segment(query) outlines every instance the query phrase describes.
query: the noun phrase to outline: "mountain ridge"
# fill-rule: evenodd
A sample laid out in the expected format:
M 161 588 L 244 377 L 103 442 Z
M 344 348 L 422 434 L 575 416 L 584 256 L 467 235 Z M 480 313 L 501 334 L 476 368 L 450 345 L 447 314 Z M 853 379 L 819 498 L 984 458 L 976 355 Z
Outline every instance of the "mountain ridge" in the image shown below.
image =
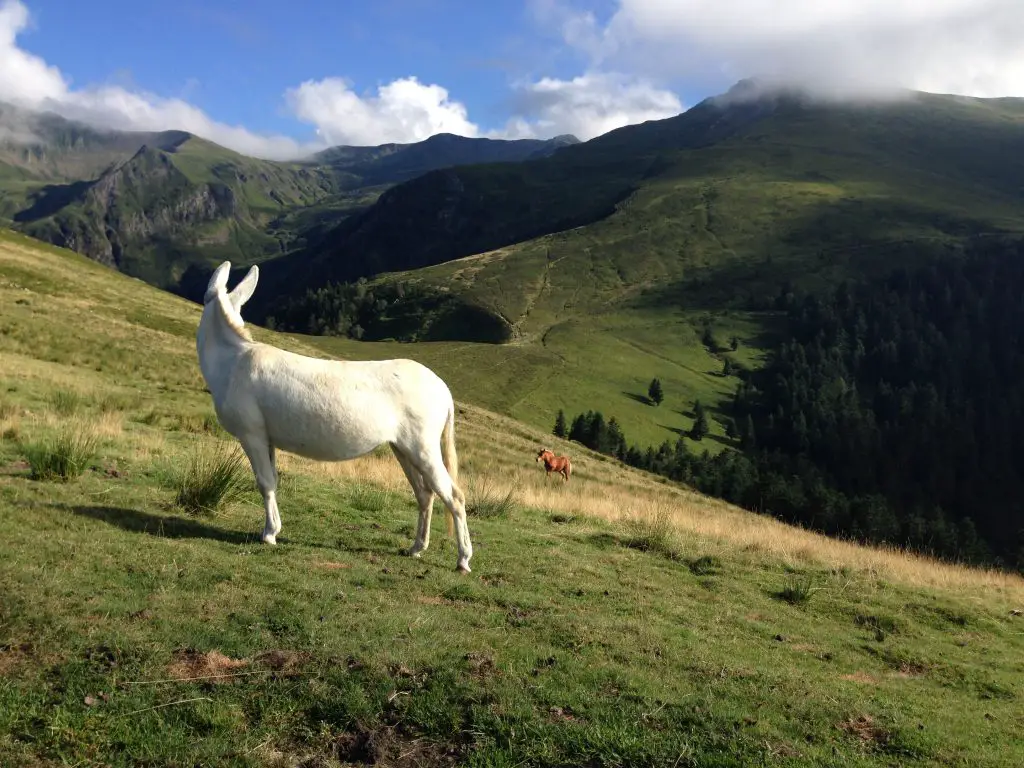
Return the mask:
M 57 245 L 71 247 L 94 259 L 162 287 L 176 288 L 188 271 L 223 258 L 249 264 L 280 254 L 373 201 L 383 188 L 437 167 L 475 161 L 507 162 L 555 152 L 576 139 L 502 141 L 441 135 L 418 143 L 372 147 L 332 147 L 306 160 L 279 162 L 250 158 L 183 131 L 136 132 L 99 129 L 50 113 L 39 113 L 0 103 L 0 216 L 24 232 Z
M 678 281 L 684 272 L 764 271 L 763 262 L 803 261 L 818 254 L 913 238 L 959 239 L 982 231 L 1020 231 L 1024 193 L 1024 100 L 967 99 L 915 92 L 901 98 L 865 103 L 823 102 L 798 93 L 770 91 L 761 96 L 756 84 L 741 84 L 728 93 L 707 99 L 679 116 L 621 128 L 538 160 L 501 167 L 468 166 L 433 172 L 392 188 L 373 206 L 342 223 L 317 244 L 267 265 L 269 271 L 280 270 L 297 292 L 329 282 L 429 267 L 502 248 L 521 253 L 565 231 L 600 232 L 588 244 L 592 258 L 608 260 L 628 270 L 625 251 L 631 249 L 640 261 L 659 262 L 650 279 Z M 826 259 L 809 267 L 822 275 L 833 265 Z M 777 285 L 794 275 L 789 266 L 778 275 Z

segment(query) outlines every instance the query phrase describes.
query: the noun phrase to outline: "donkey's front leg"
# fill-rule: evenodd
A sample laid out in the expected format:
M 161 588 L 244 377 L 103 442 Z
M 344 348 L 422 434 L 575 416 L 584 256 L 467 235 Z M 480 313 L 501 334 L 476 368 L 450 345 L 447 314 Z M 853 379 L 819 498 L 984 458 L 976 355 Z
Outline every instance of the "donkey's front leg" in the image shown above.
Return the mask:
M 265 438 L 248 436 L 240 441 L 252 467 L 258 487 L 263 497 L 265 510 L 265 525 L 262 535 L 262 541 L 267 544 L 276 545 L 276 538 L 282 527 L 276 499 L 276 491 L 278 480 L 278 475 L 275 464 L 275 450 Z

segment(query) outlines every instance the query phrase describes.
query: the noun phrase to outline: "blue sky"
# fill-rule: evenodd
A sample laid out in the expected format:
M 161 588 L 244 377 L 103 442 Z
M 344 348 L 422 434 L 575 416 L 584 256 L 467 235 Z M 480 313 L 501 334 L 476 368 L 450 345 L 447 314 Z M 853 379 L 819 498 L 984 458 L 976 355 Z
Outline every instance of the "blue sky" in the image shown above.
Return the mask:
M 288 114 L 282 97 L 287 89 L 307 80 L 334 76 L 349 79 L 356 91 L 372 90 L 379 85 L 414 74 L 421 82 L 442 84 L 454 98 L 466 104 L 472 116 L 488 127 L 501 125 L 507 117 L 509 78 L 531 75 L 570 76 L 579 72 L 578 57 L 544 41 L 540 27 L 522 1 L 386 0 L 359 2 L 321 0 L 218 2 L 186 1 L 178 5 L 121 0 L 26 0 L 36 26 L 24 36 L 23 47 L 56 66 L 77 85 L 116 81 L 163 95 L 181 95 L 224 122 L 244 124 L 254 130 L 300 135 L 304 127 Z
M 985 95 L 1024 94 L 1024 19 L 1017 0 L 727 0 L 341 0 L 144 2 L 140 0 L 0 0 L 0 99 L 119 129 L 187 129 L 240 151 L 267 157 L 299 156 L 331 144 L 419 140 L 437 132 L 512 138 L 574 133 L 583 140 L 623 125 L 672 115 L 744 77 L 759 76 L 815 88 L 831 95 L 874 93 L 895 86 Z

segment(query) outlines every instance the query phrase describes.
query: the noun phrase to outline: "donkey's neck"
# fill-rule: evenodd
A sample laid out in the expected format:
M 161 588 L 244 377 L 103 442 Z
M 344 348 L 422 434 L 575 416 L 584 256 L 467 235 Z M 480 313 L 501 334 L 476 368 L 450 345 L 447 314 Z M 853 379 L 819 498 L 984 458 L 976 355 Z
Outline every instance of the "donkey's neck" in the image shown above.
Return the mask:
M 215 401 L 219 402 L 226 391 L 236 360 L 254 343 L 246 330 L 227 320 L 222 307 L 218 305 L 218 301 L 214 299 L 205 305 L 197 333 L 197 350 L 201 372 Z

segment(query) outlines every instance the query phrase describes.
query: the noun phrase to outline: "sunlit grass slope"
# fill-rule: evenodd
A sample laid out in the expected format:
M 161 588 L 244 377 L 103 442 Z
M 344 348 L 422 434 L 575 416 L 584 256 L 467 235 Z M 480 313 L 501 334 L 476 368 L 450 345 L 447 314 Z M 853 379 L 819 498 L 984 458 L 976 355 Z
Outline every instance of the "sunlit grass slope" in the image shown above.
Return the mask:
M 415 506 L 394 459 L 385 451 L 348 464 L 326 465 L 282 455 L 282 536 L 274 549 L 258 542 L 263 515 L 252 483 L 242 501 L 211 516 L 192 516 L 174 506 L 176 479 L 200 446 L 231 445 L 218 428 L 195 361 L 193 335 L 200 308 L 70 254 L 6 232 L 0 240 L 0 765 L 697 765 L 1019 765 L 1024 634 L 1022 580 L 824 539 L 660 483 L 464 401 L 460 403 L 457 436 L 476 552 L 469 577 L 454 572 L 455 552 L 436 513 L 434 542 L 421 561 L 402 556 L 413 531 Z M 52 447 L 60 434 L 88 435 L 95 445 L 81 475 L 66 481 L 32 480 L 29 447 Z M 575 472 L 569 485 L 547 481 L 531 455 L 542 440 L 573 456 Z M 255 330 L 257 337 L 308 353 L 306 340 Z

